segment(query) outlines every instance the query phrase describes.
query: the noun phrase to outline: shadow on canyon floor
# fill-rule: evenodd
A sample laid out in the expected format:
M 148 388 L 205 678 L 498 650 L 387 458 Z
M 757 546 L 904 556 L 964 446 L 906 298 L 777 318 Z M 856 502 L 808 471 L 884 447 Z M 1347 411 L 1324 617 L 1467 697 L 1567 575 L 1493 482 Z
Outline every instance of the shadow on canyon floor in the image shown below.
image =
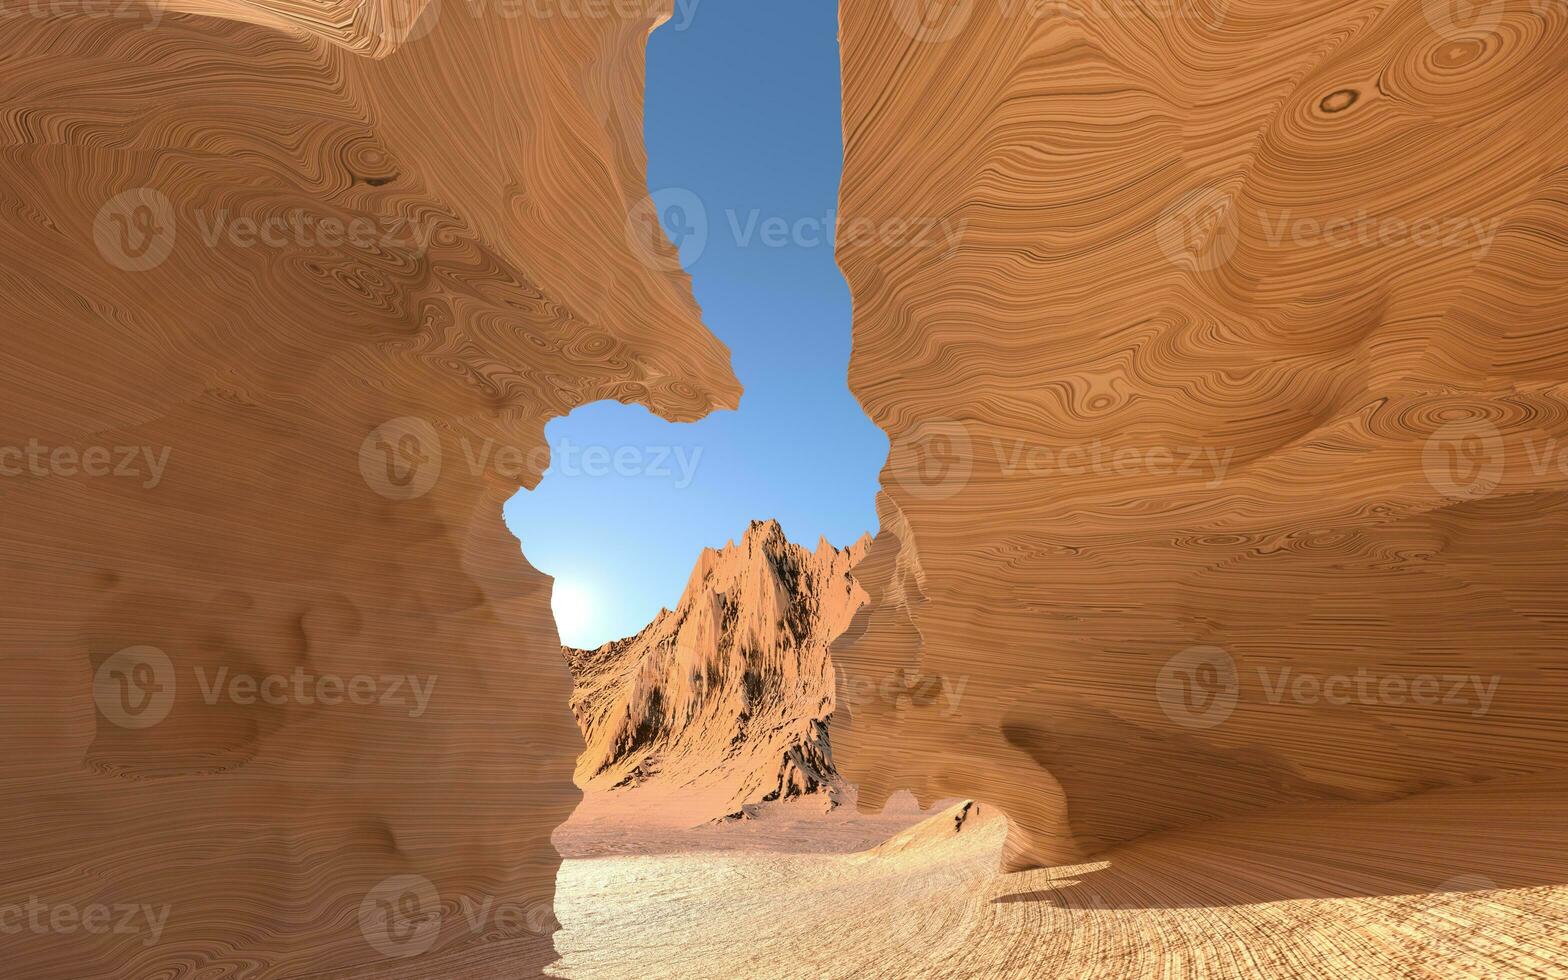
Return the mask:
M 1083 864 L 1051 869 L 1059 887 L 1021 891 L 993 899 L 992 904 L 1044 903 L 1072 909 L 1150 909 L 1209 908 L 1308 899 L 1365 898 L 1537 887 L 1568 883 L 1568 823 L 1560 819 L 1568 793 L 1568 774 L 1554 774 L 1429 792 L 1382 804 L 1307 803 L 1251 817 L 1151 834 L 1110 850 Z

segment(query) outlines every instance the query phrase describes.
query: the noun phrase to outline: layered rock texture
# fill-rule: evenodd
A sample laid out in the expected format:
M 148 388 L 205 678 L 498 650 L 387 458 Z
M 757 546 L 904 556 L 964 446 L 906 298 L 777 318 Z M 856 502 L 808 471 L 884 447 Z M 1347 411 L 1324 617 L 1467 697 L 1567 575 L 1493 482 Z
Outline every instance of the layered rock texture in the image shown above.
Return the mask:
M 738 402 L 726 350 L 704 328 L 671 249 L 638 211 L 646 190 L 640 135 L 644 39 L 670 5 L 584 17 L 522 16 L 500 5 L 260 2 L 46 5 L 7 15 L 0 92 L 0 286 L 4 295 L 0 420 L 0 665 L 0 905 L 7 909 L 0 953 L 8 977 L 530 976 L 549 956 L 556 855 L 548 836 L 578 802 L 571 765 L 581 748 L 544 577 L 528 566 L 501 522 L 501 502 L 547 466 L 543 424 L 585 402 L 616 398 L 683 421 Z
M 1568 476 L 1561 453 L 1568 430 L 1568 206 L 1568 10 L 1559 4 L 1211 0 L 1110 4 L 846 4 L 842 12 L 846 153 L 838 256 L 856 304 L 850 386 L 893 441 L 881 503 L 884 531 L 859 570 L 872 600 L 831 652 L 843 675 L 833 734 L 838 765 L 871 801 L 894 787 L 981 800 L 1007 813 L 1010 868 L 1066 863 L 1140 842 L 1155 856 L 1164 834 L 1199 834 L 1209 864 L 1189 875 L 1168 865 L 1133 885 L 1151 906 L 1247 900 L 1260 892 L 1233 866 L 1263 831 L 1223 831 L 1237 820 L 1272 820 L 1293 842 L 1271 853 L 1271 897 L 1421 893 L 1467 873 L 1512 886 L 1562 884 L 1563 857 L 1540 832 L 1492 833 L 1499 813 L 1561 796 L 1568 751 Z M 921 247 L 920 222 L 964 228 L 956 249 Z M 1337 837 L 1344 861 L 1331 869 L 1295 859 Z
M 929 959 L 960 976 L 987 950 L 997 970 L 1068 976 L 1562 975 L 1563 807 L 1568 800 L 1568 472 L 1568 284 L 1568 8 L 1556 3 L 1363 0 L 986 3 L 895 0 L 843 7 L 846 161 L 838 255 L 856 301 L 851 387 L 892 440 L 879 538 L 856 571 L 871 597 L 835 645 L 834 762 L 873 801 L 899 785 L 1005 812 L 1009 867 L 1070 863 L 1082 889 L 1035 871 L 1026 889 L 965 892 Z M 528 976 L 550 953 L 553 829 L 574 806 L 571 683 L 548 612 L 547 586 L 500 525 L 500 502 L 541 472 L 544 421 L 596 398 L 642 403 L 673 420 L 736 404 L 738 389 L 647 209 L 639 134 L 643 42 L 668 7 L 520 17 L 514 4 L 177 0 L 157 5 L 39 4 L 7 17 L 0 86 L 0 382 L 0 735 L 0 962 L 19 977 Z M 727 866 L 707 921 L 754 962 L 757 918 L 812 927 L 783 947 L 791 976 L 853 944 L 858 909 L 901 909 L 902 861 L 863 892 L 832 886 L 778 903 L 796 867 L 749 905 Z M 818 880 L 852 887 L 869 869 L 847 863 Z M 694 679 L 668 703 L 700 704 Z
M 753 521 L 739 542 L 702 551 L 676 609 L 663 611 L 639 634 L 589 650 L 564 649 L 575 680 L 571 706 L 587 742 L 575 778 L 587 794 L 583 811 L 694 825 L 717 817 L 742 815 L 747 805 L 820 793 L 829 804 L 838 786 L 826 726 L 834 707 L 834 681 L 827 649 L 867 598 L 850 573 L 870 546 L 869 536 L 842 550 L 822 540 L 814 552 L 789 542 L 777 521 Z

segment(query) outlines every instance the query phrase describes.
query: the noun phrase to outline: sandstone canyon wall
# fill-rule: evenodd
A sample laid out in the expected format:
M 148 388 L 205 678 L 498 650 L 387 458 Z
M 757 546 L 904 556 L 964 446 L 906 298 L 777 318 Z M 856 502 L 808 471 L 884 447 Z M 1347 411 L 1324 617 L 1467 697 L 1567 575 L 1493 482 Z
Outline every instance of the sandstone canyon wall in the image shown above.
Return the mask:
M 640 127 L 644 41 L 670 4 L 588 17 L 536 17 L 494 4 L 341 3 L 253 2 L 53 6 L 6 12 L 0 91 L 0 279 L 4 284 L 0 596 L 0 733 L 2 972 L 28 978 L 532 975 L 549 956 L 556 854 L 548 837 L 580 797 L 570 778 L 580 746 L 544 578 L 526 564 L 501 521 L 501 502 L 545 467 L 544 422 L 594 399 L 639 402 L 671 420 L 691 420 L 739 399 L 725 349 L 704 328 L 670 247 L 638 211 L 646 191 Z
M 908 2 L 843 6 L 846 159 L 838 253 L 856 304 L 850 386 L 893 442 L 881 500 L 883 530 L 858 574 L 873 599 L 831 652 L 842 676 L 833 734 L 838 766 L 872 804 L 893 787 L 982 800 L 1006 810 L 1011 867 L 1068 862 L 1152 835 L 1278 813 L 1296 845 L 1342 831 L 1356 854 L 1322 873 L 1297 868 L 1293 897 L 1348 888 L 1427 890 L 1471 859 L 1501 883 L 1562 884 L 1563 855 L 1501 822 L 1564 794 L 1568 752 L 1568 469 L 1561 453 L 1568 430 L 1568 115 L 1568 9 L 1560 4 L 1343 0 L 1008 4 Z M 1178 906 L 1223 877 L 1215 848 L 1201 872 L 1143 883 L 1142 902 Z M 941 221 L 964 230 L 955 249 L 933 248 L 914 231 Z M 1408 818 L 1429 798 L 1450 807 L 1419 836 Z M 1376 884 L 1345 869 L 1383 861 Z M 1239 835 L 1229 845 L 1259 855 L 1259 839 Z
M 575 681 L 571 704 L 587 746 L 578 762 L 576 782 L 585 790 L 584 815 L 601 812 L 627 819 L 662 821 L 690 825 L 741 813 L 745 805 L 818 793 L 831 796 L 838 783 L 826 727 L 834 706 L 834 682 L 827 649 L 867 598 L 850 574 L 871 543 L 869 537 L 841 550 L 822 540 L 814 552 L 789 542 L 777 521 L 753 521 L 739 543 L 702 551 L 676 609 L 663 611 L 639 634 L 589 650 L 565 649 Z
M 847 3 L 843 12 L 846 163 L 839 256 L 857 304 L 851 386 L 894 442 L 882 502 L 884 531 L 856 572 L 871 597 L 836 647 L 835 763 L 873 799 L 900 785 L 1005 810 L 1014 865 L 1051 863 L 1134 843 L 1158 865 L 1160 836 L 1254 820 L 1207 856 L 1358 826 L 1353 858 L 1402 863 L 1417 888 L 1467 851 L 1513 847 L 1530 860 L 1488 874 L 1562 883 L 1562 860 L 1498 830 L 1499 813 L 1561 809 L 1565 750 L 1565 377 L 1568 10 L 1558 3 L 1361 0 L 1001 3 Z M 0 592 L 1 905 L 40 908 L 50 927 L 0 933 L 0 959 L 19 977 L 527 974 L 550 955 L 548 903 L 558 859 L 547 838 L 575 804 L 570 688 L 540 577 L 500 526 L 500 502 L 540 473 L 545 420 L 609 397 L 688 420 L 738 400 L 724 349 L 701 326 L 684 277 L 646 219 L 639 111 L 644 38 L 669 5 L 638 16 L 522 18 L 483 4 L 176 2 L 125 18 L 89 4 L 7 17 L 0 103 L 0 276 L 4 289 Z M 1217 868 L 1207 860 L 1129 897 L 1171 904 Z M 1407 815 L 1440 798 L 1448 808 L 1412 843 Z M 956 249 L 930 247 L 929 221 L 963 225 Z

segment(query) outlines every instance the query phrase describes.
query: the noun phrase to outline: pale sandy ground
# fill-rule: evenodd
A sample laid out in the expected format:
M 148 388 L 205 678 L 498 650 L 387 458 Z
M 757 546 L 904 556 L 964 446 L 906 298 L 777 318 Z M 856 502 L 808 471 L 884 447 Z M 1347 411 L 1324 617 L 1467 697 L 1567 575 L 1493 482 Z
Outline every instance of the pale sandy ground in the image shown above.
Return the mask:
M 1563 887 L 1565 822 L 1557 786 L 1526 784 L 1423 797 L 1373 808 L 1323 805 L 1186 832 L 1153 835 L 1091 864 L 1001 876 L 995 870 L 1006 822 L 994 817 L 948 839 L 918 841 L 900 854 L 708 851 L 568 860 L 559 876 L 556 976 L 577 978 L 862 977 L 1227 978 L 1473 978 L 1568 977 L 1568 887 Z
M 679 812 L 678 806 L 642 808 L 650 796 L 638 796 L 638 806 L 624 807 L 602 795 L 589 794 L 567 822 L 555 831 L 552 840 L 558 852 L 567 859 L 626 855 L 751 851 L 802 853 L 844 853 L 869 849 L 956 801 L 941 801 L 924 811 L 908 792 L 897 793 L 879 813 L 859 813 L 855 807 L 852 787 L 841 791 L 839 807 L 828 808 L 824 797 L 817 796 L 746 806 L 755 819 L 704 821 L 690 827 L 667 819 L 656 824 L 647 819 L 648 812 L 667 815 Z

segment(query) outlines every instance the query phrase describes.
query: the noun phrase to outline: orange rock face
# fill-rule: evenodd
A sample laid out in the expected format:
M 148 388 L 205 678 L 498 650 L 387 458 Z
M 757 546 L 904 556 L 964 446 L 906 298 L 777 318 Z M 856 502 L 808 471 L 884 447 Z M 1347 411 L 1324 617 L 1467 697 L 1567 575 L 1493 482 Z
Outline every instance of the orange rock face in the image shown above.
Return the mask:
M 868 537 L 843 550 L 822 541 L 814 552 L 788 542 L 778 522 L 753 521 L 740 542 L 702 552 L 676 610 L 664 610 L 640 634 L 590 650 L 565 649 L 576 682 L 571 705 L 588 745 L 577 766 L 576 781 L 587 792 L 583 814 L 614 813 L 689 825 L 740 812 L 748 804 L 832 791 L 837 783 L 826 727 L 834 705 L 834 685 L 827 650 L 867 597 L 849 574 L 871 543 Z
M 545 467 L 544 422 L 594 399 L 641 402 L 669 419 L 691 419 L 738 400 L 725 349 L 702 326 L 671 249 L 635 219 L 646 189 L 640 137 L 643 42 L 660 15 L 518 18 L 494 6 L 451 4 L 430 31 L 383 31 L 393 6 L 214 3 L 195 11 L 44 8 L 5 19 L 6 68 L 0 75 L 0 277 L 4 283 L 0 424 L 0 649 L 3 653 L 0 860 L 3 973 L 31 978 L 340 975 L 410 976 L 527 975 L 550 955 L 550 901 L 558 860 L 548 836 L 579 800 L 570 776 L 581 747 L 544 578 L 525 563 L 501 521 L 501 502 Z
M 1491 792 L 1568 765 L 1568 619 L 1567 443 L 1567 114 L 1568 17 L 1560 5 L 1185 0 L 1154 4 L 846 4 L 843 14 L 846 156 L 838 256 L 855 296 L 852 390 L 893 441 L 882 501 L 884 531 L 859 572 L 873 600 L 832 652 L 845 677 L 833 734 L 839 768 L 872 800 L 895 786 L 982 800 L 1007 812 L 1013 866 L 1068 862 L 1164 830 L 1334 802 L 1366 806 L 1491 783 Z M 964 229 L 955 249 L 925 247 L 909 231 L 934 222 Z
M 1291 933 L 1287 899 L 1440 890 L 1443 879 L 1512 888 L 1563 883 L 1568 547 L 1565 57 L 1568 15 L 1560 4 L 1358 0 L 987 3 L 894 1 L 843 8 L 846 160 L 839 256 L 856 300 L 851 388 L 892 439 L 880 537 L 856 571 L 870 597 L 835 645 L 834 762 L 872 801 L 901 785 L 1005 812 L 1014 867 L 1121 852 L 1100 889 L 1116 909 L 1259 908 L 1249 942 Z M 643 42 L 669 5 L 634 16 L 532 17 L 500 4 L 179 0 L 156 7 L 41 3 L 6 18 L 0 90 L 0 383 L 0 734 L 0 963 L 24 978 L 530 975 L 550 954 L 553 830 L 576 804 L 571 689 L 540 577 L 500 525 L 501 501 L 542 472 L 544 422 L 597 398 L 641 403 L 676 421 L 735 404 L 740 390 L 645 207 L 640 105 Z M 706 676 L 790 617 L 784 580 L 742 571 L 721 590 L 746 617 L 698 596 L 650 671 L 580 702 L 604 733 L 589 780 L 710 749 L 684 715 L 732 718 L 762 702 Z M 779 761 L 818 736 L 774 718 L 714 786 L 741 796 L 805 782 Z M 1120 948 L 1183 955 L 1193 925 L 1155 922 Z

